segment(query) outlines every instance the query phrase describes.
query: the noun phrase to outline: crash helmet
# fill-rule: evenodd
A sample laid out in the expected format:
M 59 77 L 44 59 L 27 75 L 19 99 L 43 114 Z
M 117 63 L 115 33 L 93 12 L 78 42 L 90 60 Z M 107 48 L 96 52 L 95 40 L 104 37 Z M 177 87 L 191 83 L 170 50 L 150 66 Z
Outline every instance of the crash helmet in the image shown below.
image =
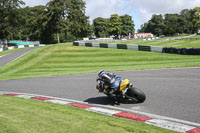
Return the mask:
M 99 77 L 101 77 L 106 74 L 106 71 L 104 70 L 100 70 L 98 74 Z

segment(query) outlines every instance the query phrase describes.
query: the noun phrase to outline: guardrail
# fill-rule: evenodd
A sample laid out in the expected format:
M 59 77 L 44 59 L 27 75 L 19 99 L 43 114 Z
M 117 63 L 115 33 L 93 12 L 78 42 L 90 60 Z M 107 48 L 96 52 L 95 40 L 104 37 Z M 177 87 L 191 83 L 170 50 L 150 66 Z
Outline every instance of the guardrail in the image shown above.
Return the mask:
M 106 48 L 123 49 L 133 50 L 142 51 L 147 51 L 151 52 L 168 53 L 175 54 L 190 55 L 200 55 L 200 48 L 179 48 L 167 47 L 151 46 L 138 45 L 132 44 L 115 44 L 99 43 L 87 43 L 80 41 L 75 41 L 74 43 L 73 41 L 73 46 L 77 46 L 94 47 Z

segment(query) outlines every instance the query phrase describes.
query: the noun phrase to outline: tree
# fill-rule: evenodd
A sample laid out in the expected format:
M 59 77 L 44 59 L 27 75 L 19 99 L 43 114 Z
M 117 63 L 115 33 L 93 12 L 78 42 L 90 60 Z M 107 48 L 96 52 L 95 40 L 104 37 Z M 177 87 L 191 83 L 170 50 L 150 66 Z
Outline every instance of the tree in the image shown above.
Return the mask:
M 22 19 L 24 24 L 23 25 L 21 28 L 23 31 L 24 39 L 37 40 L 41 41 L 43 44 L 44 40 L 43 35 L 44 35 L 44 31 L 46 27 L 46 23 L 48 19 L 47 14 L 46 7 L 44 6 L 36 6 L 34 7 L 26 7 L 22 9 L 21 10 L 21 14 L 23 14 L 24 15 L 20 18 Z
M 179 17 L 181 17 L 178 19 L 183 19 L 178 21 L 182 24 L 179 24 L 179 27 L 182 27 L 182 29 L 184 32 L 182 33 L 186 33 L 191 34 L 193 30 L 192 17 L 191 11 L 193 11 L 188 9 L 183 9 L 181 12 Z
M 62 31 L 62 29 L 65 29 L 67 25 L 67 18 L 69 13 L 70 3 L 71 5 L 70 1 L 71 2 L 70 0 L 53 0 L 48 3 L 47 2 L 48 17 L 49 19 L 47 23 L 47 28 L 49 31 L 49 35 L 50 33 L 52 38 L 54 33 L 55 35 L 56 33 L 57 38 L 57 42 L 60 43 L 60 37 L 59 35 Z M 66 21 L 64 21 L 65 19 Z
M 85 16 L 85 3 L 81 0 L 51 0 L 47 5 L 48 15 L 49 19 L 48 21 L 47 28 L 51 30 L 48 32 L 52 34 L 56 34 L 58 43 L 60 42 L 60 34 L 64 35 L 62 40 L 64 41 L 71 40 L 69 41 L 80 39 L 83 37 L 86 37 L 90 35 L 91 33 L 91 27 L 89 23 L 89 17 Z
M 130 16 L 126 14 L 127 15 L 120 16 L 122 24 L 121 35 L 125 35 L 125 36 L 129 35 L 129 33 L 133 34 L 135 31 L 134 26 L 135 26 L 131 16 Z
M 20 17 L 18 11 L 19 7 L 20 9 L 22 4 L 23 6 L 25 3 L 21 0 L 0 0 L 0 38 L 3 39 L 9 39 L 7 40 L 14 39 L 18 39 L 16 38 L 20 37 L 20 30 L 19 28 L 21 23 L 20 22 Z
M 97 37 L 108 37 L 109 36 L 108 29 L 108 19 L 103 18 L 99 17 L 97 18 L 96 18 L 93 20 L 94 32 Z
M 147 29 L 148 22 L 145 23 L 140 26 L 140 29 L 138 29 L 138 33 L 145 33 Z
M 137 30 L 140 32 L 151 32 L 154 34 L 159 35 L 162 33 L 165 35 L 173 35 L 179 33 L 185 33 L 189 34 L 198 32 L 199 29 L 200 31 L 200 7 L 196 7 L 193 9 L 184 9 L 179 13 L 181 14 L 165 14 L 164 17 L 163 21 L 162 18 L 157 15 L 153 15 L 151 19 L 152 20 L 150 20 L 142 25 L 141 24 L 141 29 Z
M 200 30 L 200 7 L 195 7 L 191 12 L 192 18 L 193 28 L 193 32 L 195 33 L 199 32 L 197 31 Z
M 112 16 L 110 17 L 108 25 L 109 25 L 109 33 L 110 35 L 114 35 L 115 37 L 119 37 L 117 36 L 121 35 L 122 23 L 120 16 L 116 15 L 118 14 L 112 14 L 114 15 L 110 15 Z
M 178 14 L 166 14 L 165 17 L 165 32 L 164 30 L 165 34 L 166 35 L 173 35 L 177 33 L 178 33 Z
M 158 35 L 163 35 L 164 33 L 165 24 L 164 21 L 163 17 L 160 13 L 160 15 L 155 15 L 156 14 L 152 15 L 152 16 L 151 20 L 150 20 L 142 25 L 141 24 L 141 29 L 138 30 L 138 32 L 143 33 L 141 32 L 145 33 L 149 32 L 154 34 L 155 35 L 160 36 Z
M 71 37 L 73 40 L 82 39 L 83 37 L 87 37 L 91 35 L 92 33 L 92 27 L 90 26 L 89 17 L 85 15 L 85 2 L 84 2 L 81 0 L 71 0 L 71 6 L 69 10 L 68 18 L 69 22 L 69 29 Z
M 31 40 L 38 40 L 44 43 L 51 43 L 71 41 L 79 39 L 90 36 L 92 32 L 91 26 L 89 22 L 89 17 L 85 15 L 85 3 L 81 0 L 52 0 L 45 6 L 41 6 L 29 7 L 21 8 L 21 5 L 26 4 L 21 0 L 0 0 L 0 39 L 10 39 L 8 40 L 17 39 L 22 39 L 24 40 L 28 38 Z
M 158 35 L 158 36 L 163 34 L 163 30 L 165 26 L 164 21 L 164 20 L 161 14 L 160 15 L 156 15 L 154 14 L 151 19 L 148 23 L 147 28 L 145 31 L 150 32 L 156 35 Z

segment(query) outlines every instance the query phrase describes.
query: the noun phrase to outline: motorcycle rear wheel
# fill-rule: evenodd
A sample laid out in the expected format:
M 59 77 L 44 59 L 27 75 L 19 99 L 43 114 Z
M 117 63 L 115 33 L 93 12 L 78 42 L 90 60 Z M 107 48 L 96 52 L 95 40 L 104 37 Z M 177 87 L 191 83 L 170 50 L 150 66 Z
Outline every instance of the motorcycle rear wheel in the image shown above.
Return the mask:
M 133 87 L 128 89 L 126 94 L 128 97 L 128 98 L 133 100 L 137 103 L 143 103 L 146 99 L 146 95 L 144 94 L 145 93 L 140 90 L 140 89 Z

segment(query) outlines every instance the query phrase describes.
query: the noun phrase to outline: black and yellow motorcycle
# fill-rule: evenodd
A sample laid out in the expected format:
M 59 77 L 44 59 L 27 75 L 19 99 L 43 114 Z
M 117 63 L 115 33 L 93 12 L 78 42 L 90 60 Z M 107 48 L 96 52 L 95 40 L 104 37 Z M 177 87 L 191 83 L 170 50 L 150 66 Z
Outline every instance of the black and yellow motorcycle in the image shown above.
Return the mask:
M 109 85 L 105 85 L 104 87 L 105 89 L 103 93 L 107 95 L 108 97 L 112 97 L 116 99 L 118 101 L 122 102 L 126 102 L 133 103 L 131 102 L 137 103 L 141 103 L 145 101 L 146 97 L 146 95 L 139 89 L 135 87 L 134 88 L 132 84 L 128 79 L 120 78 L 122 77 L 117 77 L 112 79 L 113 80 L 111 84 Z M 100 85 L 98 79 L 97 82 L 96 89 L 99 90 L 100 90 Z

